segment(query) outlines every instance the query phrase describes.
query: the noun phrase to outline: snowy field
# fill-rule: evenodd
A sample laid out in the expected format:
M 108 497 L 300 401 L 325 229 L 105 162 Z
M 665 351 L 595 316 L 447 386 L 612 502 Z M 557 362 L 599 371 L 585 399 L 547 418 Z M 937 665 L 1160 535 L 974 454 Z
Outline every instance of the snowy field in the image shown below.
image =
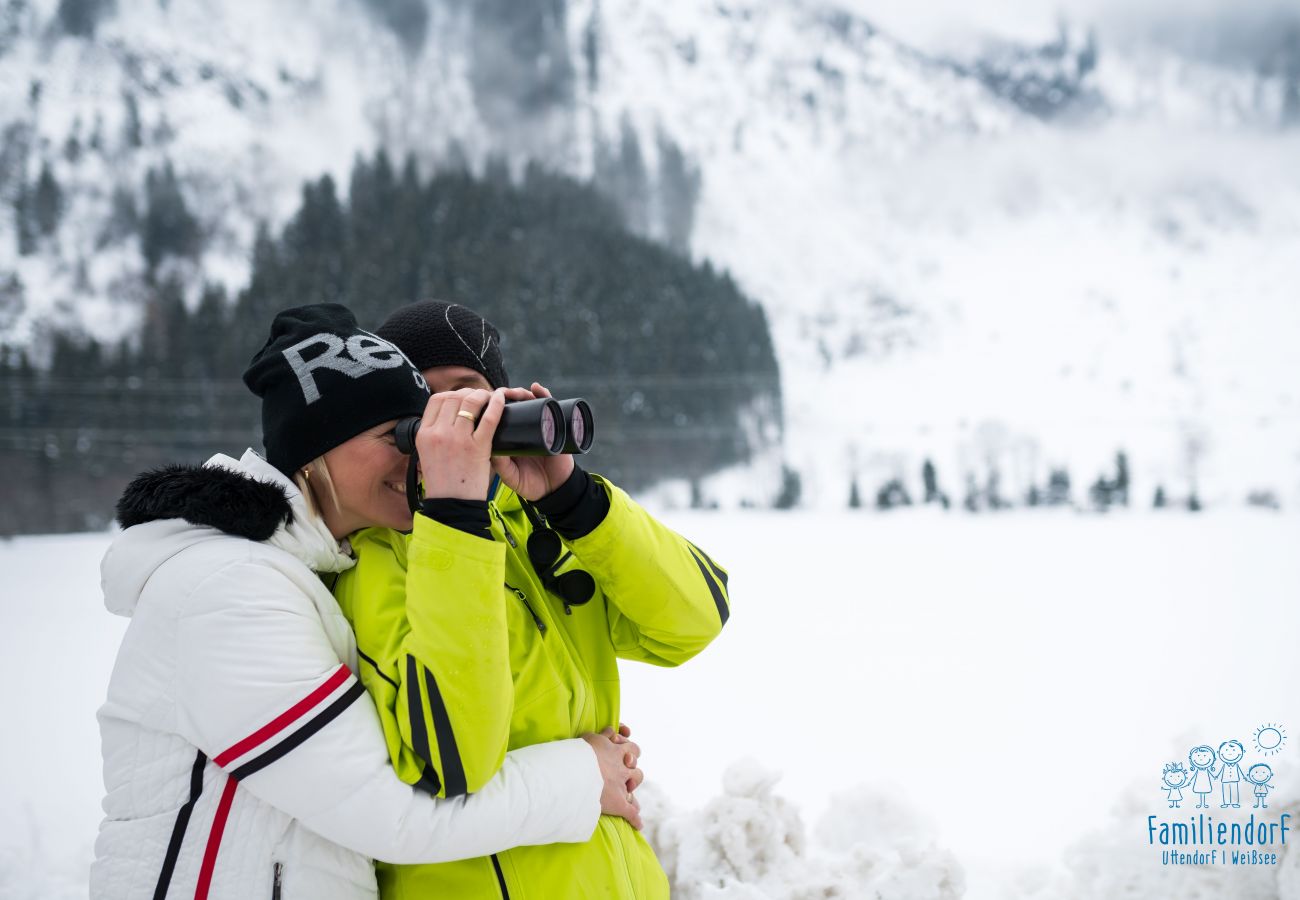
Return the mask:
M 1269 811 L 1300 807 L 1300 655 L 1300 516 L 1246 510 L 1197 516 L 1143 512 L 1104 516 L 1054 512 L 990 515 L 807 513 L 665 513 L 666 519 L 730 569 L 733 617 L 716 646 L 679 671 L 625 665 L 624 716 L 643 745 L 652 833 L 682 897 L 1077 898 L 1106 897 L 1300 898 L 1300 852 L 1263 871 L 1164 870 L 1146 838 L 1146 815 L 1165 811 L 1160 769 L 1195 745 L 1241 739 L 1252 758 L 1251 735 L 1264 723 L 1280 723 L 1290 740 L 1270 762 L 1277 774 Z M 0 634 L 0 677 L 8 685 L 0 759 L 0 898 L 82 898 L 102 791 L 95 715 L 124 625 L 100 606 L 98 565 L 108 534 L 22 538 L 0 544 L 6 628 Z

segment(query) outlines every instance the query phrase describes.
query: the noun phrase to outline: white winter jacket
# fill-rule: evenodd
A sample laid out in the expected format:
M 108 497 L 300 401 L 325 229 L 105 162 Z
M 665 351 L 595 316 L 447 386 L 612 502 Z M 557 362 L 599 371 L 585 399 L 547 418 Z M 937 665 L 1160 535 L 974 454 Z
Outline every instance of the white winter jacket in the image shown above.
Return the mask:
M 137 478 L 118 504 L 124 530 L 113 542 L 102 563 L 103 590 L 109 611 L 131 617 L 99 716 L 107 795 L 91 873 L 92 900 L 190 900 L 347 900 L 377 896 L 372 857 L 397 863 L 435 862 L 483 856 L 515 846 L 588 840 L 598 824 L 602 781 L 593 752 L 579 739 L 513 750 L 496 778 L 473 796 L 440 801 L 400 781 L 392 770 L 376 710 L 356 677 L 355 639 L 321 576 L 353 564 L 292 484 L 251 450 L 238 461 L 219 455 L 203 467 L 170 467 Z

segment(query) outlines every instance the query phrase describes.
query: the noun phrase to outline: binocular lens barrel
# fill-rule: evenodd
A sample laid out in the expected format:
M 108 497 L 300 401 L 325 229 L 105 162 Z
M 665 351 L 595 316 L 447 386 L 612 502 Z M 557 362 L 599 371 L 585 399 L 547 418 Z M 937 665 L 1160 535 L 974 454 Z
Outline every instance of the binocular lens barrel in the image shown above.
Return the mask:
M 557 401 L 548 397 L 525 401 L 507 402 L 492 442 L 492 454 L 496 456 L 546 456 L 564 453 L 586 453 L 591 447 L 594 437 L 594 418 L 588 403 L 581 399 Z M 398 451 L 409 455 L 415 453 L 415 438 L 422 421 L 419 417 L 409 417 L 399 421 L 395 427 L 394 434 Z
M 549 398 L 540 398 L 528 401 L 508 402 L 505 406 L 492 443 L 492 453 L 496 456 L 545 456 L 559 454 L 564 450 L 567 435 L 563 410 L 559 402 Z
M 588 452 L 594 440 L 594 418 L 590 406 L 585 400 L 576 398 L 559 402 L 567 427 L 567 438 L 562 451 L 566 454 L 584 454 Z

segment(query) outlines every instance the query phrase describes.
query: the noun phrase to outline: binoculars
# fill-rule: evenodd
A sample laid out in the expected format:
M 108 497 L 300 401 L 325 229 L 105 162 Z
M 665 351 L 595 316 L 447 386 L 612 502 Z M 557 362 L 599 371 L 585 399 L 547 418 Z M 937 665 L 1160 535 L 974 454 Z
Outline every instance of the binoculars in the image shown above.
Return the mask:
M 578 398 L 559 401 L 552 398 L 540 398 L 526 401 L 507 401 L 492 441 L 492 456 L 549 456 L 561 454 L 585 454 L 594 442 L 594 420 L 590 406 L 585 400 Z M 411 457 L 407 474 L 407 501 L 413 513 L 419 509 L 419 464 L 414 441 L 422 421 L 421 417 L 408 417 L 398 421 L 394 429 L 397 450 Z
M 594 442 L 594 420 L 590 406 L 585 400 L 577 398 L 559 401 L 548 397 L 525 401 L 507 401 L 492 441 L 492 456 L 546 456 L 562 454 L 585 454 Z M 415 438 L 422 420 L 418 417 L 409 417 L 398 421 L 394 430 L 397 447 L 400 452 L 410 455 L 415 453 Z

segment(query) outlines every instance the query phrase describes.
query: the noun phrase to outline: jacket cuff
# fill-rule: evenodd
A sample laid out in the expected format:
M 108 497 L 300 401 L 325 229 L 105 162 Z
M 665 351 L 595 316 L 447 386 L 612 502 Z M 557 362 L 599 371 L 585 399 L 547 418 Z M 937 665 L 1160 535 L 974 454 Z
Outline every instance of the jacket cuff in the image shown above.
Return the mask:
M 413 528 L 408 546 L 408 561 L 410 565 L 427 565 L 441 572 L 463 563 L 498 565 L 504 566 L 506 544 L 493 540 L 485 540 L 434 520 L 424 515 L 415 515 L 413 523 Z M 501 576 L 494 579 L 499 582 Z
M 546 496 L 536 501 L 534 505 L 546 518 L 551 527 L 565 540 L 575 540 L 590 534 L 603 522 L 610 509 L 610 502 L 606 489 L 575 463 L 573 474 L 561 486 Z
M 420 511 L 424 516 L 469 534 L 491 540 L 490 523 L 487 501 L 481 501 L 450 498 L 432 498 L 422 501 Z
M 532 745 L 510 751 L 509 756 L 528 772 L 527 780 L 531 787 L 530 796 L 529 823 L 522 829 L 527 838 L 521 843 L 542 844 L 555 842 L 578 843 L 589 841 L 594 834 L 601 815 L 601 799 L 604 783 L 594 749 L 581 737 Z

